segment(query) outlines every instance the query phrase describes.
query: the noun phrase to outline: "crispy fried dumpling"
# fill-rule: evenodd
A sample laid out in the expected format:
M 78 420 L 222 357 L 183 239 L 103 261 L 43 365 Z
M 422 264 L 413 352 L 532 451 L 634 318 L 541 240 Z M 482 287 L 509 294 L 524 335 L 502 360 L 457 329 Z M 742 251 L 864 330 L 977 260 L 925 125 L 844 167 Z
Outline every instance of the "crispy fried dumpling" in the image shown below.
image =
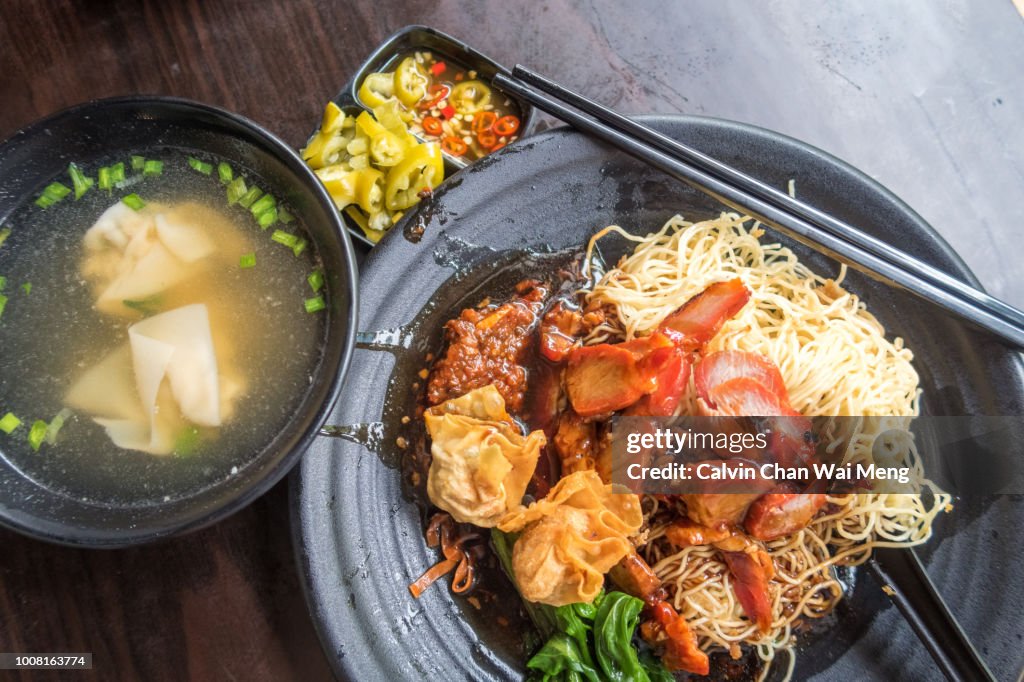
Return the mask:
M 507 412 L 503 398 L 492 384 L 431 408 L 425 415 L 426 426 L 432 441 L 431 449 L 432 459 L 427 482 L 428 497 L 436 506 L 450 513 L 455 520 L 483 527 L 493 527 L 508 511 L 520 508 L 523 495 L 536 467 L 540 452 L 546 441 L 542 431 L 535 431 L 524 437 Z
M 523 531 L 513 547 L 512 564 L 514 576 L 522 596 L 527 600 L 556 606 L 593 601 L 604 585 L 604 574 L 633 549 L 629 537 L 638 531 L 643 521 L 639 497 L 635 494 L 613 492 L 613 486 L 604 484 L 596 472 L 587 470 L 573 473 L 560 480 L 550 491 L 547 497 L 525 508 L 510 512 L 499 522 L 499 528 L 506 532 Z

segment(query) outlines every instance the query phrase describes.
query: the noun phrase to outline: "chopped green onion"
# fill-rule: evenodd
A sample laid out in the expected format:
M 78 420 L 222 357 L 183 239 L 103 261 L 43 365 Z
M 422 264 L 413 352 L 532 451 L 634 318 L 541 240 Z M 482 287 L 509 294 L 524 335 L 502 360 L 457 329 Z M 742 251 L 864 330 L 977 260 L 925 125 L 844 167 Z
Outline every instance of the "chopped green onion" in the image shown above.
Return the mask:
M 2 291 L 6 285 L 6 277 L 4 276 L 0 276 L 0 291 Z
M 176 439 L 173 451 L 177 456 L 188 456 L 194 454 L 201 442 L 201 434 L 199 429 L 194 426 L 189 426 L 182 430 Z
M 11 234 L 11 228 L 3 228 L 0 232 L 0 246 L 4 245 L 3 244 Z
M 83 173 L 74 162 L 69 164 L 68 171 L 72 181 L 76 200 L 82 197 L 93 185 L 94 181 Z
M 251 268 L 256 265 L 256 258 L 255 253 L 248 253 L 250 254 L 245 254 L 240 257 L 239 267 L 243 269 Z
M 315 270 L 306 278 L 313 292 L 318 293 L 325 283 L 323 272 L 319 270 Z
M 125 166 L 124 162 L 119 162 L 110 167 L 111 178 L 111 182 L 116 184 L 124 181 L 126 177 L 125 170 Z
M 4 294 L 0 294 L 0 316 L 2 316 L 8 299 Z
M 45 442 L 51 445 L 55 445 L 58 434 L 67 419 L 73 414 L 71 410 L 64 408 L 52 419 L 47 428 L 45 434 Z
M 161 294 L 156 294 L 137 300 L 123 299 L 122 304 L 126 307 L 132 309 L 146 317 L 157 313 L 163 302 Z
M 233 171 L 230 165 L 225 162 L 220 162 L 217 167 L 218 175 L 221 183 L 227 185 L 233 180 Z
M 211 175 L 213 168 L 212 164 L 200 160 L 194 157 L 188 157 L 188 163 L 191 168 L 205 175 Z
M 149 177 L 158 176 L 162 174 L 163 166 L 163 162 L 156 160 L 145 160 L 143 170 L 143 175 Z
M 56 200 L 61 200 L 71 193 L 71 189 L 59 182 L 52 182 L 44 190 L 44 195 L 49 196 Z
M 32 287 L 31 283 L 30 282 L 26 282 L 21 285 L 21 287 L 24 291 L 26 295 L 30 294 Z
M 271 235 L 271 240 L 278 243 L 293 249 L 297 243 L 299 238 L 295 235 L 281 230 L 275 230 Z
M 304 303 L 305 309 L 307 313 L 312 313 L 320 311 L 326 308 L 325 302 L 322 296 L 318 296 L 314 298 L 306 299 Z
M 257 217 L 257 222 L 261 229 L 267 229 L 278 221 L 278 214 L 275 208 L 272 207 L 260 213 Z
M 145 202 L 135 193 L 131 193 L 122 198 L 122 202 L 134 210 L 139 211 L 145 206 Z
M 48 426 L 47 422 L 40 420 L 36 420 L 31 427 L 28 437 L 29 444 L 34 451 L 38 451 L 45 438 Z
M 292 248 L 293 252 L 296 257 L 300 256 L 305 250 L 308 245 L 307 240 L 303 238 L 299 238 L 295 245 Z
M 276 201 L 274 197 L 268 193 L 259 198 L 258 200 L 253 203 L 250 209 L 253 215 L 258 217 L 264 212 L 272 208 L 276 207 Z
M 131 156 L 131 165 L 132 169 L 136 171 L 140 171 L 144 170 L 145 165 L 146 161 L 144 157 L 135 155 Z
M 11 433 L 21 424 L 21 420 L 12 413 L 8 411 L 0 420 L 0 429 L 7 434 Z
M 294 216 L 286 209 L 282 207 L 278 207 L 278 217 L 281 222 L 286 224 L 294 221 Z
M 239 176 L 230 183 L 227 188 L 227 196 L 229 204 L 235 204 L 246 194 L 247 190 L 243 177 Z
M 113 187 L 113 183 L 111 169 L 108 167 L 101 167 L 98 171 L 98 188 L 102 190 L 111 190 Z
M 44 190 L 41 196 L 37 198 L 35 203 L 42 208 L 46 208 L 64 199 L 72 190 L 66 186 L 59 182 L 52 182 Z
M 248 208 L 264 193 L 258 188 L 253 185 L 238 201 L 239 204 L 247 208 Z

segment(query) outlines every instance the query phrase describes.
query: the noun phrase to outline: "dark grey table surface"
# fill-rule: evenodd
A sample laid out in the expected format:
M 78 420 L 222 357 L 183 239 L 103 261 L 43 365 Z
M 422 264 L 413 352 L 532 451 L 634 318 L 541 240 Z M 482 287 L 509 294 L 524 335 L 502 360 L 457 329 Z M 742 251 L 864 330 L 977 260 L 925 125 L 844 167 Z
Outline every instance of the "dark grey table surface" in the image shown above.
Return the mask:
M 501 2 L 402 0 L 346 3 L 323 0 L 170 0 L 145 2 L 0 0 L 0 138 L 43 115 L 90 98 L 136 93 L 174 94 L 217 104 L 250 116 L 298 147 L 318 120 L 322 106 L 384 37 L 408 23 L 428 24 L 458 36 L 505 64 L 521 62 L 626 113 L 686 113 L 734 119 L 776 130 L 811 143 L 844 159 L 886 185 L 924 216 L 957 250 L 991 293 L 1024 308 L 1024 279 L 1017 252 L 1024 237 L 1024 130 L 1024 22 L 1020 0 L 709 0 L 667 1 L 507 0 Z M 110 553 L 54 548 L 0 530 L 0 651 L 95 651 L 95 669 L 88 679 L 324 679 L 329 674 L 301 599 L 287 524 L 287 491 L 281 485 L 248 509 L 210 529 L 152 547 Z M 1022 659 L 1019 639 L 987 643 L 987 654 L 1009 671 Z M 898 616 L 890 612 L 874 626 L 881 637 Z

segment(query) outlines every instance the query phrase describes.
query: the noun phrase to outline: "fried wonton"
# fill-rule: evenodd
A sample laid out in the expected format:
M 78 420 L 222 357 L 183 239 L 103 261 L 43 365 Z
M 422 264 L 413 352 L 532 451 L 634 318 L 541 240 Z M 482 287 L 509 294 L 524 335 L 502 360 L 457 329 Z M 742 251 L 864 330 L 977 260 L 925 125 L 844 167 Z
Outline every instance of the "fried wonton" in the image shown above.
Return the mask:
M 425 415 L 426 426 L 432 442 L 431 448 L 432 460 L 428 475 L 427 490 L 430 500 L 438 507 L 450 513 L 455 520 L 483 527 L 493 527 L 507 513 L 520 507 L 523 495 L 536 467 L 540 452 L 546 441 L 543 431 L 535 431 L 524 437 L 505 409 L 504 399 L 492 384 L 431 408 Z
M 499 528 L 506 532 L 523 531 L 513 548 L 512 567 L 520 592 L 525 599 L 554 606 L 593 601 L 603 586 L 605 574 L 633 549 L 629 537 L 638 531 L 643 521 L 639 497 L 631 493 L 615 493 L 611 485 L 605 485 L 596 471 L 576 471 L 563 478 L 550 491 L 547 497 L 523 509 L 512 511 L 502 519 Z

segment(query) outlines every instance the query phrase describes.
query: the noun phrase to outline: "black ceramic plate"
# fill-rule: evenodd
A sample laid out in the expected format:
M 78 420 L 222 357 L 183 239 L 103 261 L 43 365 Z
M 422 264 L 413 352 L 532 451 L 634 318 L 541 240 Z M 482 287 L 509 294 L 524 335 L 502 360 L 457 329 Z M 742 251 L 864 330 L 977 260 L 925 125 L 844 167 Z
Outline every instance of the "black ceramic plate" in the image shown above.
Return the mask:
M 400 415 L 411 406 L 424 354 L 440 347 L 440 324 L 459 311 L 558 257 L 528 254 L 580 247 L 597 228 L 616 222 L 637 233 L 657 229 L 673 212 L 699 218 L 719 211 L 713 201 L 582 135 L 562 129 L 522 141 L 454 177 L 411 221 L 422 221 L 426 233 L 419 244 L 392 233 L 368 256 L 361 278 L 361 338 L 344 396 L 330 421 L 347 425 L 348 440 L 319 439 L 307 454 L 294 478 L 294 525 L 311 608 L 327 653 L 340 677 L 355 679 L 520 679 L 524 673 L 524 642 L 513 626 L 503 627 L 496 616 L 517 611 L 514 595 L 481 611 L 437 585 L 415 601 L 406 586 L 438 559 L 422 540 L 420 509 L 403 496 L 395 438 L 401 434 Z M 923 220 L 886 190 L 852 168 L 818 150 L 765 130 L 717 120 L 685 117 L 653 117 L 646 120 L 672 136 L 782 188 L 793 178 L 799 196 L 965 280 L 976 281 L 961 261 Z M 936 539 L 920 551 L 934 581 L 999 678 L 1016 677 L 1024 660 L 1021 638 L 1024 566 L 1016 560 L 1024 546 L 1020 531 L 1024 516 L 1019 500 L 964 501 L 938 524 Z M 851 272 L 848 283 L 892 333 L 903 336 L 915 353 L 924 391 L 924 409 L 934 414 L 1022 414 L 1024 375 L 1019 356 L 907 295 Z M 826 632 L 801 639 L 795 679 L 937 679 L 940 675 L 923 648 L 865 571 L 858 571 L 852 594 L 840 604 Z M 800 247 L 803 261 L 821 273 L 835 273 L 836 263 Z

